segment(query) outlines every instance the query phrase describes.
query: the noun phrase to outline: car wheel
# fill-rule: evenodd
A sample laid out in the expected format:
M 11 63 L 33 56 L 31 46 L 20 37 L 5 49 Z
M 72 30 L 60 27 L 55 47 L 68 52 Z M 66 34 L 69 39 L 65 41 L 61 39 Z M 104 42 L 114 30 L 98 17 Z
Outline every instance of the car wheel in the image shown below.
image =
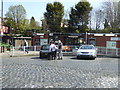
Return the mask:
M 96 57 L 91 58 L 94 60 L 95 60 Z
M 77 59 L 79 59 L 79 56 L 77 56 Z
M 40 56 L 39 56 L 41 60 L 43 57 L 43 56 L 41 52 L 40 53 Z

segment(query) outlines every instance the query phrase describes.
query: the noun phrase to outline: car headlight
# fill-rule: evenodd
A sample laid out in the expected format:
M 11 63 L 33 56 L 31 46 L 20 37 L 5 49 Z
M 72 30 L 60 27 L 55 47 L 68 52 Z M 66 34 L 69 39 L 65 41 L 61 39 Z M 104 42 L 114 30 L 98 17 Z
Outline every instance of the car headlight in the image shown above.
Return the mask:
M 77 51 L 78 54 L 82 52 L 81 51 Z
M 94 52 L 90 52 L 88 53 L 94 55 Z

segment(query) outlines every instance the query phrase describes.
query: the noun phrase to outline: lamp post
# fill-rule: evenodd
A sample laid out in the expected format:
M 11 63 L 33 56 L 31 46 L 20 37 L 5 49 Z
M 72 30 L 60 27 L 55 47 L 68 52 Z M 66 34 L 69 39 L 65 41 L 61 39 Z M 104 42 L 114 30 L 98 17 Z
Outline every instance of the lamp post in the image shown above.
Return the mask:
M 88 36 L 87 38 L 87 31 L 86 34 L 86 45 L 88 40 L 87 41 Z
M 1 39 L 0 37 L 0 42 L 2 42 L 3 28 L 3 0 L 1 0 L 1 28 L 0 33 L 1 37 L 0 35 Z

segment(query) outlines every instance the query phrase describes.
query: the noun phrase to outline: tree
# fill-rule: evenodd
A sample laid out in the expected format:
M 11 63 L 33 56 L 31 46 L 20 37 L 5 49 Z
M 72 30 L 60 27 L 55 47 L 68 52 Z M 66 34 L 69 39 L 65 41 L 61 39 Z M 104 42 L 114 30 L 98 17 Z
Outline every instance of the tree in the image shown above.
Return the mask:
M 30 21 L 29 28 L 32 29 L 40 29 L 39 22 L 36 22 L 34 17 L 32 17 Z
M 110 29 L 111 27 L 112 32 L 118 32 L 118 31 L 120 27 L 120 1 L 118 2 L 114 2 L 110 1 L 112 2 L 104 2 L 103 4 L 103 8 L 105 13 L 105 17 L 109 24 L 110 24 Z M 120 31 L 119 30 L 119 32 L 120 32 Z
M 104 14 L 102 10 L 96 10 L 95 13 L 95 18 L 96 30 L 100 30 L 101 27 L 103 23 L 104 18 Z
M 109 27 L 109 25 L 107 19 L 105 19 L 104 28 L 105 29 Z
M 83 1 L 77 2 L 79 3 L 75 5 L 75 8 L 72 7 L 71 10 L 71 12 L 69 16 L 70 16 L 69 25 L 70 30 L 71 28 L 71 32 L 76 32 L 77 28 L 78 30 L 78 32 L 85 32 L 86 29 L 88 29 L 88 25 L 87 27 L 89 19 L 89 14 L 92 9 L 92 7 L 91 7 L 89 2 L 85 0 L 81 0 Z
M 25 29 L 27 22 L 26 18 L 25 20 L 26 15 L 26 11 L 24 7 L 21 5 L 14 5 L 16 6 L 11 6 L 9 7 L 9 11 L 5 14 L 6 18 L 6 21 L 4 22 L 6 25 L 10 25 L 13 29 L 15 31 L 11 32 L 16 34 L 17 33 L 22 33 L 26 28 Z
M 30 27 L 34 29 L 36 27 L 36 23 L 34 17 L 32 17 L 30 21 Z
M 52 4 L 53 3 L 48 3 L 46 8 L 46 12 L 44 14 L 46 22 L 47 22 L 48 28 L 50 31 L 51 32 L 61 32 L 61 24 L 64 13 L 64 6 L 59 2 L 55 2 Z
M 118 2 L 118 28 L 120 28 L 120 1 Z M 119 29 L 120 30 L 120 29 Z M 120 32 L 120 31 L 119 32 Z

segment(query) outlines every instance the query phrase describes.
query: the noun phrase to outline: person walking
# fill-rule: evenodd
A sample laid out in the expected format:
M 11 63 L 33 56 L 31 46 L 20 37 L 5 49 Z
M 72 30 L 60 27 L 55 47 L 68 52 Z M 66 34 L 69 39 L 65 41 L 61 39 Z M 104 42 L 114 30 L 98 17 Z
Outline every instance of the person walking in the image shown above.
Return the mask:
M 57 48 L 53 41 L 51 41 L 50 44 L 50 49 L 49 49 L 51 53 L 50 55 L 52 56 L 52 60 L 55 60 L 56 58 Z
M 28 43 L 25 39 L 24 41 L 24 46 L 25 52 L 29 53 L 27 49 L 28 45 Z
M 58 60 L 62 60 L 63 56 L 62 51 L 63 42 L 62 44 L 61 40 L 58 40 Z

